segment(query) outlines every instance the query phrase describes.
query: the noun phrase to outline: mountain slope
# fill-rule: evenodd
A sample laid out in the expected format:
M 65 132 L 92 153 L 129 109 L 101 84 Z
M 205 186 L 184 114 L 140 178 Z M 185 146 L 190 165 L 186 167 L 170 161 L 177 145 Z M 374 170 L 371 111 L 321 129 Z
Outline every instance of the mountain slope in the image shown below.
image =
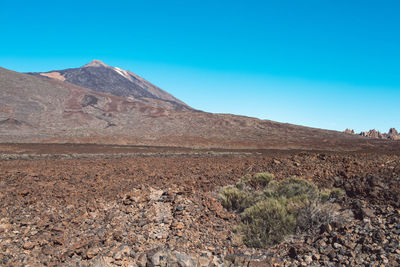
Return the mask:
M 109 66 L 98 60 L 94 60 L 80 68 L 73 68 L 64 70 L 52 71 L 44 73 L 28 73 L 34 75 L 39 75 L 68 82 L 72 84 L 99 92 L 109 93 L 118 96 L 140 100 L 151 101 L 155 100 L 164 103 L 164 107 L 168 109 L 181 110 L 191 110 L 191 108 L 184 103 L 163 90 L 131 72 L 123 70 L 119 68 Z
M 374 148 L 378 146 L 385 148 L 390 148 L 400 143 L 393 141 L 373 140 L 358 136 L 332 131 L 317 129 L 241 116 L 171 109 L 157 104 L 158 99 L 151 102 L 144 102 L 140 99 L 126 98 L 107 93 L 98 92 L 55 79 L 23 74 L 0 68 L 0 142 L 37 142 L 123 144 L 192 147 L 249 148 L 343 150 L 352 150 Z

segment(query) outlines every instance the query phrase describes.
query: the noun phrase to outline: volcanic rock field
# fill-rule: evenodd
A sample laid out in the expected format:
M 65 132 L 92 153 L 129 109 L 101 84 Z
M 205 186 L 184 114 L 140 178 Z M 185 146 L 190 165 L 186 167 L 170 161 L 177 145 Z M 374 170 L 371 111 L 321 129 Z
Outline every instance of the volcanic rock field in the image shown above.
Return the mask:
M 263 150 L 253 151 L 223 151 L 156 148 L 119 148 L 103 146 L 54 146 L 49 155 L 42 153 L 39 146 L 17 145 L 11 148 L 2 145 L 2 158 L 0 162 L 0 264 L 6 266 L 398 266 L 400 262 L 400 154 L 392 152 L 312 152 Z M 234 184 L 244 175 L 259 172 L 273 173 L 278 180 L 293 176 L 306 178 L 321 188 L 340 188 L 346 193 L 337 202 L 350 219 L 346 224 L 325 225 L 314 234 L 290 236 L 281 243 L 273 246 L 258 249 L 248 247 L 237 237 L 235 229 L 240 221 L 239 215 L 224 208 L 218 198 L 219 192 L 223 186 Z

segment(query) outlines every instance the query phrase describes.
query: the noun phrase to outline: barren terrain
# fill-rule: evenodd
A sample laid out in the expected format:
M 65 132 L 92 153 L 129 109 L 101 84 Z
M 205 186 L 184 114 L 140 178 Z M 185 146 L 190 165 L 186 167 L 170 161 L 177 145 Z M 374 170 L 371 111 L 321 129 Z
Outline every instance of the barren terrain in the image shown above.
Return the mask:
M 1 145 L 2 159 L 0 163 L 0 265 L 39 265 L 92 266 L 168 266 L 199 266 L 240 266 L 301 265 L 343 265 L 383 264 L 393 266 L 400 264 L 399 254 L 400 214 L 400 154 L 392 152 L 304 152 L 294 151 L 252 150 L 240 151 L 172 149 L 155 147 L 130 147 L 83 145 Z M 237 215 L 224 209 L 218 201 L 217 194 L 221 186 L 232 184 L 247 173 L 268 172 L 275 174 L 278 179 L 284 179 L 290 176 L 299 176 L 312 180 L 321 188 L 341 187 L 347 193 L 341 204 L 355 215 L 350 225 L 334 226 L 316 236 L 297 237 L 275 247 L 257 250 L 248 248 L 237 239 L 233 231 L 239 220 Z

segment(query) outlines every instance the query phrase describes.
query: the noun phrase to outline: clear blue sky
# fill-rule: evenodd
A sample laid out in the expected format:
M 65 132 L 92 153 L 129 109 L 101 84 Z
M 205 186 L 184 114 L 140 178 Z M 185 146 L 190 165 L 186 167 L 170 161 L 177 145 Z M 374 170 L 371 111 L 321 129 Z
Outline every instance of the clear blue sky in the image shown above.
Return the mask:
M 400 1 L 334 0 L 221 1 L 215 0 L 149 1 L 34 1 L 0 0 L 0 66 L 22 72 L 33 71 L 43 71 L 81 66 L 94 59 L 135 72 L 194 107 L 205 111 L 238 114 L 321 128 L 343 130 L 347 127 L 360 131 L 375 128 L 385 132 L 390 127 L 400 128 Z

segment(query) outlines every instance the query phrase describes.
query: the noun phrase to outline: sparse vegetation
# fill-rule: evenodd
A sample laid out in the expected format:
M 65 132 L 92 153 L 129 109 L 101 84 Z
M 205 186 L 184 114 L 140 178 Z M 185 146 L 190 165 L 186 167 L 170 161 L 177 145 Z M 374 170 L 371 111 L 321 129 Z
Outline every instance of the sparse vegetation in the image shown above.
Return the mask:
M 240 214 L 241 222 L 237 229 L 242 234 L 244 243 L 250 247 L 263 247 L 267 245 L 275 244 L 283 240 L 285 236 L 291 235 L 295 233 L 311 233 L 319 230 L 322 225 L 330 224 L 339 220 L 343 221 L 345 219 L 340 216 L 338 205 L 332 202 L 344 196 L 344 192 L 340 189 L 336 188 L 329 190 L 320 190 L 313 184 L 305 179 L 294 177 L 278 182 L 271 173 L 258 173 L 253 176 L 249 175 L 244 176 L 235 186 L 230 186 L 222 188 L 219 195 L 220 200 L 223 206 L 227 209 L 236 211 Z
M 321 202 L 325 202 L 330 201 L 330 202 L 335 201 L 343 197 L 345 194 L 343 190 L 339 188 L 334 188 L 332 189 L 325 189 L 320 192 L 320 196 Z
M 245 210 L 241 216 L 242 223 L 240 224 L 239 229 L 243 234 L 243 240 L 249 247 L 261 247 L 279 242 L 283 240 L 284 236 L 293 233 L 296 222 L 294 216 L 288 213 L 284 203 L 274 198 L 268 198 L 268 199 L 260 201 Z
M 273 174 L 267 173 L 258 173 L 253 176 L 253 180 L 258 184 L 265 187 L 266 186 L 275 178 Z
M 321 202 L 326 202 L 330 200 L 330 198 L 331 190 L 327 189 L 323 189 L 325 190 L 320 191 L 320 198 Z
M 221 191 L 219 196 L 222 204 L 226 209 L 233 210 L 237 210 L 241 211 L 248 207 L 249 203 L 249 193 L 235 187 L 233 187 L 227 186 L 229 187 L 224 187 Z
M 278 188 L 277 191 L 279 195 L 288 198 L 288 199 L 296 197 L 302 199 L 306 198 L 307 199 L 311 201 L 316 200 L 319 196 L 318 189 L 315 185 L 304 179 L 293 177 L 290 178 L 285 180 L 280 183 Z

